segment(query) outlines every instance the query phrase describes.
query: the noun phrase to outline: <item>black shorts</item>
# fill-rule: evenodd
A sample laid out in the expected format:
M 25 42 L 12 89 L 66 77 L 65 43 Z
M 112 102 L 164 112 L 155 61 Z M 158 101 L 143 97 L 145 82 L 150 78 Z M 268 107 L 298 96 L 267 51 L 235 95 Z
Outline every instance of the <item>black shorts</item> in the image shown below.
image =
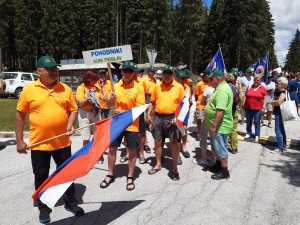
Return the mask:
M 179 130 L 175 124 L 173 125 L 171 124 L 171 120 L 174 119 L 175 115 L 173 114 L 166 115 L 162 114 L 155 113 L 154 120 L 154 122 L 152 126 L 152 135 L 155 140 L 161 140 L 164 138 L 168 138 L 171 140 L 180 139 L 180 134 Z
M 139 132 L 145 132 L 146 131 L 145 126 L 145 117 L 144 119 L 145 115 L 144 117 L 144 111 L 139 117 Z
M 139 132 L 136 132 L 124 131 L 116 140 L 111 143 L 110 147 L 119 147 L 121 145 L 123 137 L 125 137 L 127 144 L 127 148 L 130 150 L 137 150 L 139 149 L 140 141 L 140 136 Z
M 151 95 L 147 94 L 146 95 L 146 104 L 149 104 L 150 103 Z

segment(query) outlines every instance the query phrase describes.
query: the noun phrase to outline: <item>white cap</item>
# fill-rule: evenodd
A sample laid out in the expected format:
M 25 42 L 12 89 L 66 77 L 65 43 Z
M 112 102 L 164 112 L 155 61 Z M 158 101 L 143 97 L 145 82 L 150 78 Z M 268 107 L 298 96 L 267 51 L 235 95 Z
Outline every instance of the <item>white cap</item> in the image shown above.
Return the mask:
M 163 72 L 161 70 L 157 70 L 157 74 L 161 74 Z

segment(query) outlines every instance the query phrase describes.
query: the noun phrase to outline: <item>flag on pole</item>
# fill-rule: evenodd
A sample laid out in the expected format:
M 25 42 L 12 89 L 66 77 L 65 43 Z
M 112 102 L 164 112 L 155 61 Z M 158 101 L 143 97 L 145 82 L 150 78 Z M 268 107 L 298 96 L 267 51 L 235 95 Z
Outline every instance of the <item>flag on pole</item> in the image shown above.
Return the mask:
M 221 51 L 220 47 L 219 49 L 212 59 L 211 60 L 207 67 L 207 69 L 211 70 L 212 71 L 216 70 L 216 69 L 225 71 L 225 67 Z
M 255 63 L 250 66 L 250 68 L 254 69 L 252 70 L 255 71 L 259 65 L 260 61 L 261 60 L 257 60 Z
M 136 119 L 138 119 L 139 115 L 147 109 L 149 105 L 145 105 L 139 106 L 123 112 L 111 118 L 100 121 L 95 124 L 97 128 L 93 139 L 89 143 L 79 150 L 67 160 L 49 176 L 47 180 L 40 186 L 32 196 L 33 200 L 39 199 L 50 208 L 54 208 L 55 204 L 73 182 L 78 178 L 85 176 L 89 172 L 112 142 Z
M 268 54 L 266 54 L 260 62 L 259 60 L 259 65 L 255 68 L 254 73 L 254 75 L 260 75 L 262 83 L 263 82 L 265 81 L 265 76 L 268 72 Z
M 178 106 L 175 112 L 176 124 L 179 130 L 184 137 L 185 134 L 184 125 L 187 125 L 188 121 L 189 105 L 190 88 L 186 93 L 184 97 Z

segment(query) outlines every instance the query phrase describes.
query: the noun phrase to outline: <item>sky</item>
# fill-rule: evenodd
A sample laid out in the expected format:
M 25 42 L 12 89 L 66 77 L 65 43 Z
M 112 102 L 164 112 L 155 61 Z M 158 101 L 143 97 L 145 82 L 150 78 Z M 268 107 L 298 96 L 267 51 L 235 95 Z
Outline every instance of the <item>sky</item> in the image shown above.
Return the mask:
M 270 11 L 274 20 L 275 28 L 275 53 L 276 53 L 279 65 L 284 66 L 284 62 L 287 54 L 290 43 L 294 37 L 296 32 L 297 27 L 300 31 L 300 18 L 299 14 L 300 6 L 300 0 L 268 0 L 270 7 Z M 208 7 L 210 7 L 212 0 L 204 0 L 207 4 Z

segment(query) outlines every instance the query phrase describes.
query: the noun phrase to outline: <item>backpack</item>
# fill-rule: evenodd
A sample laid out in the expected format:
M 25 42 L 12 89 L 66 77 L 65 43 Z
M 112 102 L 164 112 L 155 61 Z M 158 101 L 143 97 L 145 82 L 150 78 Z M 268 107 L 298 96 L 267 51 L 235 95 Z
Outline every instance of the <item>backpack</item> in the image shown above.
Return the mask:
M 237 104 L 238 106 L 239 100 L 239 96 L 238 98 L 239 92 L 238 88 L 234 85 L 230 85 L 231 91 L 232 89 L 233 97 L 233 102 L 232 109 L 234 109 L 235 111 Z

